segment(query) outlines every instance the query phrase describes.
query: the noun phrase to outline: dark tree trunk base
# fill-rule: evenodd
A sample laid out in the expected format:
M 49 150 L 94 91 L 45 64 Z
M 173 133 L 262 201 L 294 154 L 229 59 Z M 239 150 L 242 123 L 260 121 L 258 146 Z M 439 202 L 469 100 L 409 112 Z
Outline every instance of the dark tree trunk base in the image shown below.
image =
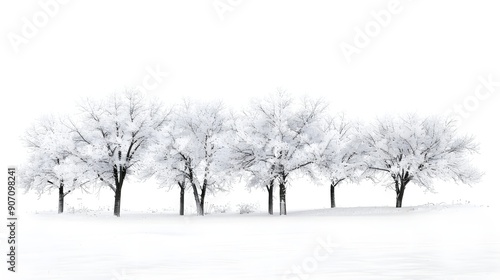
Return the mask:
M 398 193 L 396 200 L 396 208 L 401 208 L 402 206 L 403 195 L 399 195 Z
M 271 215 L 273 215 L 273 193 L 274 185 L 273 181 L 271 181 L 267 189 L 268 189 L 268 213 Z
M 180 210 L 179 214 L 181 215 L 184 215 L 184 188 L 181 187 L 180 194 Z
M 64 212 L 64 195 L 65 197 L 64 191 L 64 187 L 61 185 L 59 188 L 59 198 L 58 209 L 58 213 L 60 214 Z
M 280 183 L 280 215 L 287 215 L 286 206 L 286 187 L 284 183 Z
M 114 213 L 114 214 L 116 217 L 120 217 L 121 195 L 121 190 L 122 190 L 121 186 L 117 186 L 115 193 Z
M 402 203 L 406 186 L 409 182 L 409 180 L 406 181 L 402 181 L 400 184 L 400 186 L 399 191 L 397 187 L 396 190 L 397 195 L 396 199 L 396 208 L 400 208 L 402 207 Z
M 331 183 L 330 190 L 330 196 L 331 204 L 331 208 L 335 208 L 336 207 L 335 198 L 335 184 L 333 183 Z

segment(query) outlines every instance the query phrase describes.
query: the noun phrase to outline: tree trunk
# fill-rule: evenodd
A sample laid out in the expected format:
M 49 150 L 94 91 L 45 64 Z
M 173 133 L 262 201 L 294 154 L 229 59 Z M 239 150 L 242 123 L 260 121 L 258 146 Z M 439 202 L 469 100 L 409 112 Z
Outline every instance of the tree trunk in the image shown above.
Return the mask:
M 409 181 L 403 181 L 398 185 L 400 185 L 399 192 L 397 188 L 396 191 L 397 195 L 396 200 L 396 208 L 400 208 L 402 207 L 402 203 L 405 189 Z
M 200 204 L 201 214 L 199 215 L 204 215 L 205 196 L 206 195 L 207 183 L 205 179 L 205 182 L 204 182 L 201 194 L 200 200 Z
M 59 199 L 58 212 L 59 214 L 63 213 L 64 209 L 64 195 L 65 197 L 64 190 L 64 186 L 61 182 L 59 189 Z
M 203 215 L 203 208 L 197 191 L 196 186 L 193 186 L 193 191 L 195 199 L 195 202 L 197 210 L 197 215 Z
M 286 207 L 286 175 L 282 175 L 280 179 L 279 185 L 280 189 L 280 215 L 285 215 L 287 214 Z
M 120 217 L 121 201 L 121 194 L 122 188 L 121 184 L 116 186 L 115 196 L 114 207 L 114 214 L 116 217 Z
M 403 195 L 399 195 L 398 193 L 396 200 L 396 208 L 401 208 L 402 206 Z
M 342 179 L 331 179 L 330 192 L 331 208 L 335 208 L 336 207 L 335 196 L 335 190 L 336 186 L 340 184 L 341 182 L 345 180 L 345 178 L 340 178 Z
M 200 203 L 197 206 L 197 215 L 202 216 L 204 216 L 204 205 Z
M 330 196 L 331 204 L 331 208 L 335 208 L 336 207 L 335 200 L 335 190 L 336 184 L 335 184 L 332 182 L 330 186 Z
M 198 195 L 198 190 L 196 184 L 192 183 L 193 194 L 195 199 L 195 202 L 197 210 L 197 215 L 199 215 L 203 216 L 204 214 L 204 206 L 203 208 L 204 199 L 203 190 L 202 192 L 202 196 Z
M 274 184 L 274 180 L 271 180 L 268 186 L 267 185 L 268 195 L 268 213 L 271 215 L 273 215 L 273 196 Z
M 115 195 L 114 210 L 114 214 L 116 217 L 120 217 L 121 207 L 121 197 L 122 189 L 126 175 L 127 170 L 124 166 L 114 167 L 115 187 Z
M 207 184 L 207 179 L 204 179 L 203 184 L 201 187 L 201 194 L 198 193 L 198 188 L 194 180 L 193 172 L 191 168 L 189 168 L 189 175 L 188 179 L 191 186 L 193 190 L 193 194 L 195 199 L 195 203 L 197 208 L 197 215 L 203 216 L 204 214 L 204 200 L 206 192 Z
M 280 215 L 285 215 L 287 214 L 286 209 L 286 190 L 284 186 L 284 184 L 280 184 Z
M 179 214 L 182 215 L 184 215 L 184 194 L 185 190 L 183 186 L 181 186 L 180 189 L 180 210 Z

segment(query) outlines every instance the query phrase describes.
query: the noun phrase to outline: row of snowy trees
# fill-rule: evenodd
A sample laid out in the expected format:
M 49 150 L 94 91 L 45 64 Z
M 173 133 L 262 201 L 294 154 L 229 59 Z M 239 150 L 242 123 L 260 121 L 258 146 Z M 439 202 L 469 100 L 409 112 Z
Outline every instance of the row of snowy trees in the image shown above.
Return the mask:
M 470 164 L 469 155 L 478 151 L 472 137 L 458 136 L 453 122 L 437 117 L 421 118 L 415 115 L 380 119 L 368 125 L 348 120 L 341 115 L 330 116 L 325 101 L 306 98 L 299 100 L 283 92 L 279 92 L 265 99 L 253 100 L 249 106 L 236 113 L 229 110 L 220 102 L 205 103 L 187 102 L 170 107 L 132 90 L 110 96 L 103 100 L 87 100 L 79 105 L 79 113 L 74 116 L 61 118 L 47 117 L 38 121 L 26 133 L 25 140 L 30 152 L 28 163 L 23 167 L 23 186 L 41 193 L 53 189 L 59 190 L 59 213 L 63 212 L 65 195 L 78 188 L 88 191 L 95 187 L 107 187 L 115 193 L 114 215 L 120 216 L 121 196 L 126 178 L 131 175 L 141 179 L 156 178 L 161 187 L 180 190 L 180 214 L 184 214 L 184 196 L 186 191 L 192 190 L 199 215 L 203 215 L 206 193 L 229 189 L 232 184 L 242 180 L 250 187 L 266 188 L 268 192 L 269 214 L 273 214 L 273 195 L 275 187 L 279 189 L 280 214 L 286 215 L 286 193 L 289 182 L 293 176 L 306 176 L 318 182 L 328 178 L 331 200 L 331 207 L 335 207 L 335 188 L 342 182 L 357 182 L 367 179 L 389 182 L 396 193 L 396 207 L 401 207 L 405 189 L 410 181 L 431 190 L 433 179 L 450 180 L 467 184 L 475 183 L 481 176 Z

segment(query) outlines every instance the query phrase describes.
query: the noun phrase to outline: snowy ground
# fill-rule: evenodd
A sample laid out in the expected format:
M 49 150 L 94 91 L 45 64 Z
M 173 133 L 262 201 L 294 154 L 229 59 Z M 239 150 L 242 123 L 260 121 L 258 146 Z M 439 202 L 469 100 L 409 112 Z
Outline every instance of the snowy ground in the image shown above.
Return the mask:
M 115 218 L 108 212 L 67 213 L 60 215 L 47 213 L 20 216 L 19 239 L 20 244 L 18 273 L 13 278 L 11 273 L 1 279 L 113 279 L 117 280 L 146 279 L 500 279 L 500 228 L 497 208 L 465 206 L 440 206 L 409 207 L 400 209 L 381 207 L 343 208 L 295 212 L 290 212 L 288 216 L 270 216 L 263 213 L 245 214 L 214 214 L 203 217 L 189 216 L 182 217 L 172 214 L 123 212 L 121 218 Z M 0 232 L 4 237 L 6 232 L 3 227 Z

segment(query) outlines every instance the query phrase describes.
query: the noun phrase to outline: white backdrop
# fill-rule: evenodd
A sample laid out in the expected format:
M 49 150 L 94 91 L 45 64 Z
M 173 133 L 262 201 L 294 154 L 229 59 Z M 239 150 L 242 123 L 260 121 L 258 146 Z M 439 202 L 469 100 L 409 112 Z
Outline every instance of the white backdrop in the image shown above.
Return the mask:
M 403 205 L 446 202 L 450 203 L 468 200 L 475 204 L 496 204 L 500 194 L 496 178 L 500 153 L 497 143 L 500 96 L 500 88 L 495 81 L 500 81 L 500 46 L 498 6 L 496 1 L 322 1 L 238 1 L 234 0 L 178 1 L 54 1 L 1 1 L 0 6 L 0 88 L 3 97 L 1 151 L 2 166 L 22 164 L 27 155 L 20 138 L 24 131 L 36 118 L 45 114 L 75 112 L 75 104 L 81 97 L 99 97 L 128 87 L 143 86 L 148 94 L 159 97 L 166 103 L 176 102 L 183 97 L 198 99 L 222 99 L 229 106 L 236 108 L 243 105 L 252 97 L 261 97 L 282 88 L 298 96 L 307 95 L 326 98 L 331 104 L 332 112 L 344 112 L 351 117 L 369 121 L 378 116 L 411 112 L 422 114 L 448 114 L 462 109 L 460 132 L 474 134 L 481 145 L 481 153 L 475 157 L 475 163 L 485 174 L 482 182 L 472 188 L 436 182 L 437 194 L 426 194 L 414 184 L 409 185 Z M 139 183 L 128 181 L 124 188 L 122 207 L 126 209 L 148 210 L 177 209 L 178 191 L 157 190 L 155 182 Z M 338 206 L 394 205 L 395 193 L 368 181 L 359 186 L 345 184 L 337 191 Z M 326 185 L 316 186 L 307 181 L 294 181 L 288 192 L 288 209 L 293 210 L 328 207 L 328 189 Z M 231 201 L 233 206 L 242 201 L 257 203 L 265 211 L 266 193 L 260 190 L 250 193 L 235 185 L 231 194 L 208 198 L 209 202 L 221 205 Z M 112 205 L 112 193 L 104 188 L 99 196 L 73 194 L 66 200 L 69 205 Z M 57 198 L 55 193 L 38 201 L 34 195 L 24 196 L 21 206 L 31 210 L 55 208 Z M 191 203 L 192 195 L 188 194 L 185 198 Z M 1 191 L 0 200 L 4 201 L 5 193 Z

